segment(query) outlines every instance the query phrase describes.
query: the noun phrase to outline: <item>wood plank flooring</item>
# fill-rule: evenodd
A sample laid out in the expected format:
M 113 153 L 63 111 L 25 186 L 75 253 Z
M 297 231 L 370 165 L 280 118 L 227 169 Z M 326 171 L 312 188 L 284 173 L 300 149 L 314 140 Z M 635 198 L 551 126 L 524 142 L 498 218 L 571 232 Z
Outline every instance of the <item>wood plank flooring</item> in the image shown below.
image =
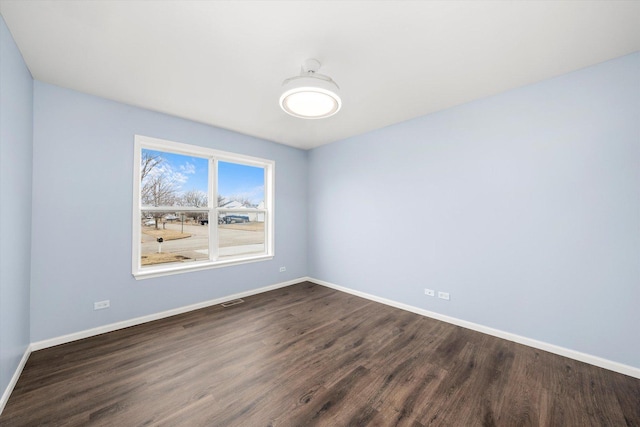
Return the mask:
M 246 303 L 226 308 L 216 306 L 97 336 L 32 353 L 0 419 L 1 426 L 436 426 L 640 426 L 640 380 L 342 293 L 307 282 L 246 298 Z

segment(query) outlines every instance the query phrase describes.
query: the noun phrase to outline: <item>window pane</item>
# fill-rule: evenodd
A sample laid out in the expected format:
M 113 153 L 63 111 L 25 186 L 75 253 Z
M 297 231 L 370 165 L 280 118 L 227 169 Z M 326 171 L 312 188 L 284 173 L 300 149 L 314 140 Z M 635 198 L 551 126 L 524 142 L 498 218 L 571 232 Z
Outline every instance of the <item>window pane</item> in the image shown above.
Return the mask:
M 264 159 L 136 135 L 135 139 L 136 165 L 133 203 L 134 211 L 132 273 L 137 278 L 154 277 L 179 272 L 243 262 L 265 259 L 273 256 L 273 239 L 271 235 L 274 219 L 272 210 L 274 162 Z
M 249 208 L 264 208 L 264 168 L 229 162 L 218 161 L 218 207 L 230 209 Z
M 147 149 L 143 148 L 141 152 L 141 206 L 174 206 L 207 207 L 208 181 L 208 160 L 203 158 Z
M 265 253 L 265 214 L 262 212 L 245 212 L 239 210 L 232 212 L 228 212 L 219 215 L 218 222 L 219 254 L 220 259 L 241 255 Z
M 206 212 L 186 212 L 143 212 L 141 231 L 141 264 L 143 268 L 160 264 L 173 263 L 183 263 L 201 260 L 208 260 L 209 234 Z M 162 243 L 157 242 L 159 238 L 163 239 Z

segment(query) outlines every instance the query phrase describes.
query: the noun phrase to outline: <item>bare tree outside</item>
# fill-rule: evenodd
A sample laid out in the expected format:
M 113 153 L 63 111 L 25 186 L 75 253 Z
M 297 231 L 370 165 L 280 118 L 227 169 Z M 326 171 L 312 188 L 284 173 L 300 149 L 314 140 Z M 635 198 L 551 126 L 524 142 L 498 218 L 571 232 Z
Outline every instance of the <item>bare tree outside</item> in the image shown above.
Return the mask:
M 159 156 L 153 155 L 143 149 L 141 163 L 141 201 L 143 206 L 173 206 L 177 201 L 176 188 L 175 184 L 169 175 L 163 167 L 164 160 Z M 152 214 L 155 221 L 155 226 L 157 229 L 160 218 L 164 215 L 164 212 L 153 212 Z
M 141 180 L 144 180 L 154 168 L 160 164 L 164 160 L 158 155 L 152 155 L 150 151 L 143 150 L 141 154 L 142 154 L 141 165 Z
M 191 207 L 206 207 L 208 203 L 208 198 L 207 194 L 203 191 L 199 190 L 191 190 L 184 193 L 181 199 L 181 205 Z
M 146 197 L 141 198 L 143 205 L 158 207 L 156 206 L 173 206 L 177 200 L 174 184 L 163 174 L 160 174 L 149 178 L 144 186 L 145 188 Z
M 184 193 L 181 198 L 180 203 L 182 206 L 191 207 L 206 207 L 208 204 L 208 196 L 206 192 L 199 190 L 194 189 Z M 194 211 L 186 213 L 186 215 L 194 220 L 200 220 L 205 213 Z

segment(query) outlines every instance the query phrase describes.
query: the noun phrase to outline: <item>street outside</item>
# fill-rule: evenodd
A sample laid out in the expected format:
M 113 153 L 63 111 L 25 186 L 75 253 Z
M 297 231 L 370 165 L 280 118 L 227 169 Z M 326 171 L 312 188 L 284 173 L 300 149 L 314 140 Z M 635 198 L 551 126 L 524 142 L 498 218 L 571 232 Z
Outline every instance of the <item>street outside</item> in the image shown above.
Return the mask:
M 154 225 L 149 226 L 143 225 L 141 234 L 142 238 L 141 253 L 143 266 L 171 262 L 186 262 L 208 259 L 209 225 L 175 222 L 169 222 L 159 225 L 157 230 Z M 223 258 L 238 255 L 264 252 L 264 222 L 251 222 L 236 224 L 218 224 L 219 258 Z M 160 246 L 157 240 L 157 234 L 162 235 L 163 231 L 173 239 L 164 241 Z M 176 238 L 182 233 L 191 236 L 184 238 Z M 159 246 L 163 254 L 158 254 Z

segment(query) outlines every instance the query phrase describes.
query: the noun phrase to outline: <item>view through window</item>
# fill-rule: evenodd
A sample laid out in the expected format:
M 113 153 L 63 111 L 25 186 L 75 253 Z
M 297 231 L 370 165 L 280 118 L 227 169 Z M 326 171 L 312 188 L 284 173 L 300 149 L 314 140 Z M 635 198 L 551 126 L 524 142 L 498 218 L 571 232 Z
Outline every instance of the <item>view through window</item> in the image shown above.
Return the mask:
M 273 162 L 199 147 L 136 136 L 136 156 L 139 160 L 135 172 L 137 224 L 134 224 L 134 250 L 133 275 L 173 272 L 193 267 L 202 268 L 246 261 L 272 256 L 271 234 L 273 215 L 271 209 Z

